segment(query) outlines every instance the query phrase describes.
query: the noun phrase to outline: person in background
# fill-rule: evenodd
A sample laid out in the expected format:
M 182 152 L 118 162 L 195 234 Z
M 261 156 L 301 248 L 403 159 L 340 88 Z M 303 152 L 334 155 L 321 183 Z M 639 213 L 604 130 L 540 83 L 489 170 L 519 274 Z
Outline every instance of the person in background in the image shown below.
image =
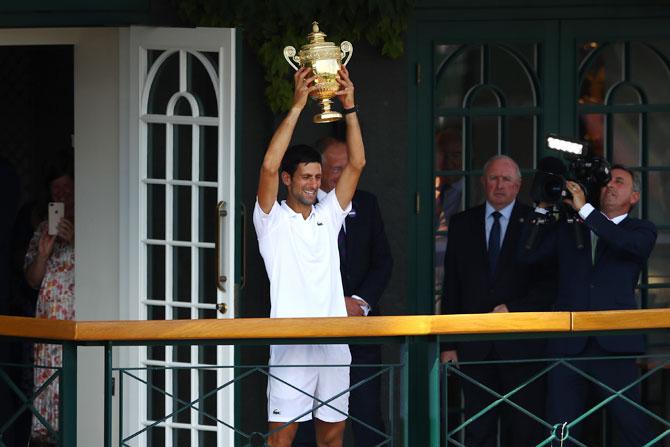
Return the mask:
M 541 264 L 533 267 L 517 262 L 517 254 L 521 239 L 522 221 L 533 209 L 517 200 L 522 180 L 518 164 L 508 156 L 498 154 L 487 161 L 481 181 L 486 197 L 485 203 L 452 216 L 450 221 L 444 268 L 444 283 L 442 303 L 442 314 L 466 314 L 502 312 L 548 311 L 553 300 L 554 275 Z M 491 409 L 469 424 L 465 430 L 465 443 L 468 447 L 497 445 L 498 429 L 500 425 L 500 446 L 535 446 L 545 437 L 542 425 L 508 404 L 501 404 Z M 532 359 L 544 356 L 546 341 L 536 339 L 509 341 L 479 341 L 442 344 L 441 362 L 470 362 Z M 509 393 L 539 372 L 543 365 L 533 362 L 513 362 L 509 363 L 463 364 L 459 367 L 464 374 L 500 394 Z M 511 397 L 512 401 L 539 417 L 543 417 L 545 381 L 540 379 L 532 382 Z M 466 419 L 473 417 L 497 398 L 470 380 L 462 380 Z
M 637 309 L 635 290 L 641 272 L 655 245 L 657 234 L 656 226 L 648 220 L 634 218 L 629 214 L 640 199 L 640 184 L 633 171 L 620 164 L 611 167 L 611 180 L 600 191 L 598 209 L 593 204 L 598 197 L 590 197 L 588 201 L 582 187 L 576 182 L 566 181 L 567 189 L 573 198 L 564 201 L 578 213 L 582 223 L 577 228 L 586 243 L 580 249 L 575 242 L 575 227 L 564 220 L 541 226 L 534 246 L 524 252 L 523 262 L 534 263 L 548 259 L 555 259 L 558 265 L 558 293 L 554 311 L 588 311 Z M 598 357 L 627 356 L 644 353 L 644 334 L 625 334 L 627 335 L 556 338 L 549 339 L 548 350 L 553 357 L 581 357 L 587 360 L 571 361 L 573 366 L 616 391 L 626 388 L 639 377 L 639 368 L 634 358 L 614 359 L 597 359 Z M 612 396 L 602 387 L 587 379 L 581 374 L 561 364 L 548 373 L 548 419 L 551 424 L 573 423 L 586 409 L 589 392 L 595 393 L 599 401 Z M 613 420 L 616 435 L 613 445 L 630 447 L 645 445 L 653 439 L 646 416 L 622 398 L 615 398 L 606 407 Z M 584 442 L 584 421 L 569 428 L 569 436 Z M 632 386 L 624 394 L 634 402 L 640 403 L 640 386 Z M 540 203 L 535 213 L 546 214 L 547 203 Z M 530 224 L 526 223 L 524 233 L 530 233 Z M 576 445 L 570 441 L 560 445 Z
M 348 317 L 380 316 L 380 300 L 391 276 L 393 261 L 377 199 L 372 193 L 357 189 L 352 200 L 352 209 L 347 216 L 338 236 L 338 250 L 340 258 L 340 268 Z M 385 432 L 381 407 L 381 379 L 379 376 L 350 391 L 350 416 L 373 427 L 380 432 Z M 342 173 L 348 163 L 348 149 L 345 142 L 332 137 L 326 137 L 316 142 L 316 148 L 321 155 L 322 173 L 321 187 L 318 192 L 318 200 L 324 200 L 328 193 L 335 189 Z M 353 365 L 381 365 L 381 346 L 374 344 L 349 345 Z M 352 419 L 355 447 L 369 447 L 379 445 L 384 439 L 378 433 Z M 313 424 L 308 421 L 300 426 L 293 447 L 316 447 Z M 351 385 L 354 386 L 379 372 L 379 367 L 370 366 L 360 367 L 353 366 L 350 371 Z
M 26 254 L 24 266 L 26 282 L 33 288 L 39 290 L 35 316 L 38 318 L 70 320 L 75 318 L 74 249 L 74 172 L 72 159 L 68 154 L 62 153 L 47 171 L 47 182 L 52 202 L 64 203 L 64 215 L 57 227 L 57 235 L 48 235 L 48 221 L 44 221 L 39 224 L 31 240 Z M 35 344 L 34 351 L 34 387 L 36 391 L 55 373 L 54 367 L 62 366 L 62 349 L 60 345 L 46 344 Z M 54 430 L 58 430 L 59 388 L 56 380 L 38 394 L 34 402 L 35 407 L 41 416 Z M 54 445 L 56 440 L 52 434 L 37 417 L 33 416 L 31 432 L 31 447 Z

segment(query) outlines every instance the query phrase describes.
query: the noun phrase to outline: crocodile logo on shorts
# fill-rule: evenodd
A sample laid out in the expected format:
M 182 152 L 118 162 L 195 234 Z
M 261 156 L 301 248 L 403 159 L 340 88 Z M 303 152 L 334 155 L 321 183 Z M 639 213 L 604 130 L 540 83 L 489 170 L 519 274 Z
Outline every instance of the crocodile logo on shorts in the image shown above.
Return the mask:
M 278 409 L 274 409 L 273 412 L 274 415 L 280 415 L 280 411 Z

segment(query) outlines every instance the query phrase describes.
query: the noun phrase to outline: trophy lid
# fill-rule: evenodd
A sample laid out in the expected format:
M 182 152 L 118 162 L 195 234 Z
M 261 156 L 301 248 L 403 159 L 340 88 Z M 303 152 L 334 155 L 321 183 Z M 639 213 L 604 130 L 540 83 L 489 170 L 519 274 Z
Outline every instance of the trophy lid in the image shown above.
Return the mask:
M 318 22 L 314 21 L 313 23 L 312 21 L 312 32 L 307 35 L 309 43 L 310 44 L 324 43 L 324 39 L 327 35 L 319 30 Z
M 325 41 L 326 34 L 319 30 L 318 22 L 314 21 L 312 24 L 312 32 L 308 34 L 308 44 L 302 46 L 301 49 L 303 51 L 315 50 L 319 48 L 327 48 L 331 47 L 336 48 L 334 43 Z

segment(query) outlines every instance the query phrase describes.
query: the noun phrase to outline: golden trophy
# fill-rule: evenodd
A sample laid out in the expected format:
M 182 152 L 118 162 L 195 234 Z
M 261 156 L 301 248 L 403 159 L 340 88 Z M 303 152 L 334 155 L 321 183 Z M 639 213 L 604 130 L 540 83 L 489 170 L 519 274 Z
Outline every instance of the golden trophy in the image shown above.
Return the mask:
M 320 104 L 322 111 L 313 117 L 314 123 L 326 123 L 336 121 L 342 118 L 342 114 L 331 109 L 332 99 L 340 88 L 337 80 L 339 67 L 347 64 L 353 52 L 353 45 L 347 41 L 343 41 L 338 49 L 332 42 L 325 42 L 326 34 L 319 30 L 318 22 L 312 22 L 312 32 L 307 36 L 309 43 L 301 47 L 300 52 L 296 56 L 296 49 L 292 46 L 285 47 L 283 53 L 286 60 L 297 72 L 298 68 L 293 62 L 297 63 L 301 67 L 311 67 L 312 75 L 316 77 L 314 84 L 318 87 L 309 95 Z

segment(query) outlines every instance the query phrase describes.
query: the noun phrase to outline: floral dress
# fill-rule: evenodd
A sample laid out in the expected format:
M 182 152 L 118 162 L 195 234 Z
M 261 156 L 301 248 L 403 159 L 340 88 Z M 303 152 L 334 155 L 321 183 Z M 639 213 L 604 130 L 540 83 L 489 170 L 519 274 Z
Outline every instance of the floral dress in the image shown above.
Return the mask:
M 71 320 L 75 318 L 74 295 L 74 248 L 69 244 L 57 238 L 54 244 L 53 251 L 46 265 L 46 271 L 40 287 L 36 310 L 36 318 Z M 61 345 L 46 344 L 34 344 L 34 379 L 35 393 L 53 375 L 62 364 L 62 350 Z M 54 430 L 58 430 L 59 392 L 57 378 L 44 390 L 40 392 L 34 402 L 35 408 Z M 39 241 L 42 234 L 48 227 L 46 220 L 38 226 L 30 242 L 25 258 L 24 269 L 33 263 L 38 254 Z M 38 418 L 33 415 L 31 437 L 51 441 L 55 441 L 46 428 Z

